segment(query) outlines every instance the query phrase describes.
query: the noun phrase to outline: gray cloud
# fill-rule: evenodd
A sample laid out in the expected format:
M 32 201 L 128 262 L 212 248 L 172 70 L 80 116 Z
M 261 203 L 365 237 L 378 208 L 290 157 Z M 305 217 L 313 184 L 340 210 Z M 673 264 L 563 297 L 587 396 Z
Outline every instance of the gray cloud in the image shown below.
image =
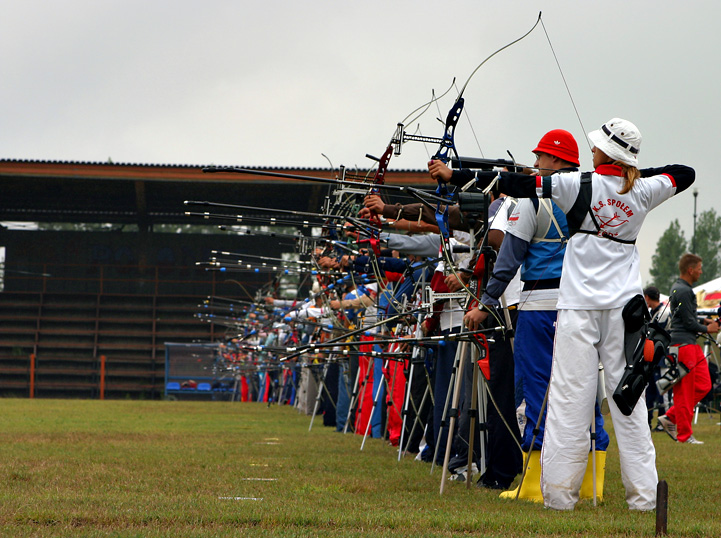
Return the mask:
M 100 161 L 181 164 L 234 164 L 254 166 L 326 166 L 323 152 L 336 164 L 371 166 L 364 154 L 382 154 L 398 121 L 417 106 L 448 87 L 455 76 L 459 87 L 483 57 L 527 31 L 543 7 L 543 20 L 571 90 L 586 131 L 617 115 L 634 121 L 645 135 L 640 158 L 643 166 L 682 162 L 698 169 L 699 212 L 713 207 L 720 193 L 713 158 L 719 114 L 714 104 L 721 74 L 714 56 L 721 44 L 715 25 L 721 6 L 717 1 L 611 1 L 600 4 L 567 0 L 551 2 L 346 2 L 116 1 L 67 0 L 63 2 L 5 2 L 0 23 L 0 58 L 4 75 L 0 84 L 0 146 L 4 158 Z M 567 128 L 579 139 L 583 168 L 591 167 L 590 152 L 541 27 L 530 36 L 494 58 L 476 74 L 465 93 L 467 113 L 455 137 L 461 154 L 503 158 L 509 149 L 519 161 L 531 161 L 530 151 L 546 129 Z M 687 192 L 651 214 L 639 240 L 645 281 L 657 239 L 675 217 L 691 237 L 693 199 Z M 444 117 L 455 96 L 454 91 L 418 121 L 421 133 L 436 136 L 442 131 L 436 117 Z M 422 168 L 433 149 L 411 144 L 391 164 L 391 168 Z

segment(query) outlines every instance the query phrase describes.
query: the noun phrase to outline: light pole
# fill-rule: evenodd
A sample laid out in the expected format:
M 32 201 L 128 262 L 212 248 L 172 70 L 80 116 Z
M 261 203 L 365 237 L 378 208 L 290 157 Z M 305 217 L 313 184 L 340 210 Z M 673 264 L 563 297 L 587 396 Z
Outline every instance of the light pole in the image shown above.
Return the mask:
M 693 255 L 696 253 L 696 227 L 697 209 L 697 205 L 698 189 L 694 187 L 693 192 L 694 201 L 693 224 L 692 250 Z

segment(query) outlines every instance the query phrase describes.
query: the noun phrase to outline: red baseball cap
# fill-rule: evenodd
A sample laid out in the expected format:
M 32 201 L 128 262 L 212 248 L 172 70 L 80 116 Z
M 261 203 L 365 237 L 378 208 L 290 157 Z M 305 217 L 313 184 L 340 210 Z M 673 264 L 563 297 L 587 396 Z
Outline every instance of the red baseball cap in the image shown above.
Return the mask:
M 579 167 L 579 155 L 577 143 L 573 136 L 570 132 L 560 129 L 556 129 L 548 132 L 542 137 L 533 153 L 543 152 L 555 156 L 575 165 Z

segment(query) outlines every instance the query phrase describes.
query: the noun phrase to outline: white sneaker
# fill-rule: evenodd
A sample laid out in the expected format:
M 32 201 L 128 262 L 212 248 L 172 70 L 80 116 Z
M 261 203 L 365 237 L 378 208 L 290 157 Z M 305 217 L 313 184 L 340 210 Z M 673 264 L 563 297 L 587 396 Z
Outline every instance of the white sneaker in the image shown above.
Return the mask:
M 705 444 L 703 443 L 705 442 L 697 440 L 693 435 L 689 437 L 684 443 L 689 444 L 694 444 L 698 445 Z
M 449 478 L 450 480 L 461 481 L 467 481 L 467 466 L 463 466 L 452 471 Z M 471 471 L 472 476 L 478 473 L 478 468 L 475 462 L 472 462 Z
M 677 441 L 677 427 L 666 415 L 658 416 L 658 421 L 661 425 L 666 433 L 675 441 Z

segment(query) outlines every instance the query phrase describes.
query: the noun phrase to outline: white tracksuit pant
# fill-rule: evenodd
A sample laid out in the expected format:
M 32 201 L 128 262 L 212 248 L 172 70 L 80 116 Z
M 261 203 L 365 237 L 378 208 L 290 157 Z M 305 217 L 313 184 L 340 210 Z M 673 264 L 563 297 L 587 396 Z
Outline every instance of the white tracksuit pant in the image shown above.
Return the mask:
M 560 510 L 573 509 L 579 498 L 579 491 L 587 464 L 590 447 L 589 428 L 593 417 L 596 398 L 599 359 L 604 367 L 606 390 L 619 451 L 622 478 L 626 493 L 626 500 L 630 509 L 651 510 L 655 508 L 658 479 L 655 464 L 655 451 L 647 421 L 647 413 L 644 396 L 640 398 L 631 416 L 622 415 L 611 397 L 621 378 L 626 363 L 624 353 L 624 325 L 621 308 L 609 310 L 559 310 L 553 359 L 545 434 L 542 452 L 542 490 L 545 506 Z

